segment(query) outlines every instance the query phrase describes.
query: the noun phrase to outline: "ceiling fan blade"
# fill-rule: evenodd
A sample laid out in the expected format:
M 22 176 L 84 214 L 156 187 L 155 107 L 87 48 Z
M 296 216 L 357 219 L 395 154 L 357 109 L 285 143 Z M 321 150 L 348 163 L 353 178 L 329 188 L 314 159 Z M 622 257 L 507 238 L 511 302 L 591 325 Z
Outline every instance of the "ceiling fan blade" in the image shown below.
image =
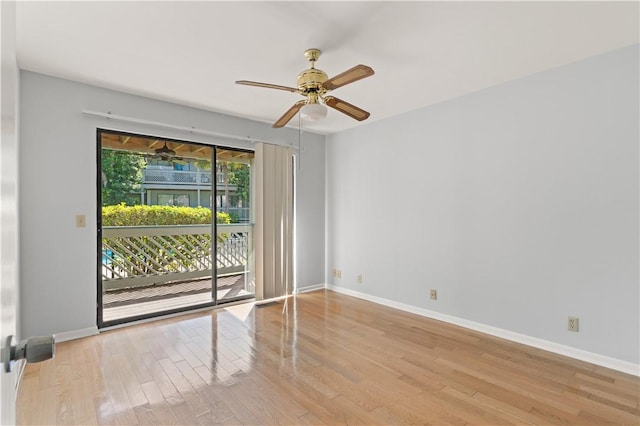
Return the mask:
M 332 96 L 326 96 L 324 99 L 325 104 L 355 119 L 359 121 L 366 120 L 370 115 L 370 113 L 340 99 L 336 98 Z
M 278 85 L 263 83 L 251 81 L 243 80 L 238 80 L 240 81 L 236 81 L 236 84 L 252 86 L 259 87 L 269 88 L 288 91 L 290 92 L 299 93 L 298 89 L 290 87 Z
M 323 83 L 323 87 L 327 90 L 333 90 L 340 87 L 370 76 L 374 74 L 374 70 L 366 65 L 357 65 L 352 68 L 342 73 L 337 75 Z
M 276 121 L 273 125 L 274 128 L 280 128 L 287 124 L 306 103 L 306 100 L 301 100 L 296 103 Z

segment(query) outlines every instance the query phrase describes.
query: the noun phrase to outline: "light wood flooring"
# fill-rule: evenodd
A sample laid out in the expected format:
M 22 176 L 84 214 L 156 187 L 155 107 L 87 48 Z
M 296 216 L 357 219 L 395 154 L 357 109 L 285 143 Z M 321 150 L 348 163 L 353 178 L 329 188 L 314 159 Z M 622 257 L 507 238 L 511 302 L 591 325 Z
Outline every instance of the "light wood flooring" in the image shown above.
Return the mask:
M 260 306 L 245 304 L 119 329 L 89 338 L 58 344 L 55 359 L 27 366 L 19 392 L 17 404 L 19 424 L 186 424 L 459 424 L 625 424 L 640 424 L 640 378 L 325 290 L 290 298 L 283 314 L 283 303 Z

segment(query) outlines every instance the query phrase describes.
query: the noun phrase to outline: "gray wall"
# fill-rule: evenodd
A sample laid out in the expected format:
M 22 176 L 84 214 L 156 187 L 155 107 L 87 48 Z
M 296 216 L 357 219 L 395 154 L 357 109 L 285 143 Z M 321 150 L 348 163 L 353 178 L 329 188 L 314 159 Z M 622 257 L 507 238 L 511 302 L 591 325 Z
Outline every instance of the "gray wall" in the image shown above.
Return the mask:
M 225 134 L 248 136 L 268 142 L 298 145 L 298 131 L 291 129 L 274 129 L 267 124 L 200 110 L 23 71 L 21 75 L 20 179 L 21 191 L 20 214 L 21 222 L 22 324 L 25 335 L 49 334 L 88 329 L 96 326 L 97 275 L 96 266 L 97 251 L 96 232 L 96 127 L 208 143 L 251 148 L 250 144 L 173 130 L 82 115 L 82 110 L 93 110 L 181 126 L 193 127 Z M 324 136 L 305 132 L 302 138 L 304 164 L 298 172 L 298 191 L 297 282 L 300 287 L 324 283 L 324 227 L 317 224 L 324 224 Z M 88 227 L 75 228 L 76 214 L 86 214 Z
M 636 45 L 465 96 L 460 98 L 330 136 L 327 143 L 327 278 L 336 286 L 638 364 L 640 360 L 639 297 L 639 167 L 638 46 Z M 580 333 L 567 332 L 568 315 L 580 317 Z M 438 289 L 438 301 L 429 300 L 430 288 Z M 342 269 L 342 279 L 332 278 L 332 268 Z M 364 282 L 357 285 L 356 275 L 363 274 Z

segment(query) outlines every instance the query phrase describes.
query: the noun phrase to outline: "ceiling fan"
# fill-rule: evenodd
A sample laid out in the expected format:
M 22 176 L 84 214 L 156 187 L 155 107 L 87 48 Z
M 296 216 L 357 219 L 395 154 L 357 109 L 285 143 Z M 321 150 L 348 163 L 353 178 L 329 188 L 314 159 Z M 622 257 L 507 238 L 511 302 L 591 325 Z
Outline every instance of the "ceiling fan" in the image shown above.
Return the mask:
M 297 88 L 244 80 L 235 81 L 237 84 L 275 89 L 298 93 L 307 98 L 297 102 L 274 123 L 272 127 L 279 128 L 285 125 L 300 111 L 303 117 L 313 120 L 325 117 L 327 113 L 325 105 L 333 108 L 359 121 L 363 121 L 370 116 L 369 112 L 333 96 L 325 96 L 328 92 L 367 77 L 374 74 L 373 69 L 365 65 L 357 65 L 348 70 L 329 79 L 325 72 L 314 67 L 322 51 L 316 49 L 309 49 L 304 52 L 305 57 L 311 62 L 310 68 L 303 71 L 298 75 Z
M 182 164 L 186 164 L 183 158 L 176 156 L 176 151 L 175 151 L 167 146 L 167 141 L 164 141 L 164 145 L 160 148 L 154 150 L 154 154 L 150 157 L 160 159 L 164 161 L 171 161 L 176 162 Z

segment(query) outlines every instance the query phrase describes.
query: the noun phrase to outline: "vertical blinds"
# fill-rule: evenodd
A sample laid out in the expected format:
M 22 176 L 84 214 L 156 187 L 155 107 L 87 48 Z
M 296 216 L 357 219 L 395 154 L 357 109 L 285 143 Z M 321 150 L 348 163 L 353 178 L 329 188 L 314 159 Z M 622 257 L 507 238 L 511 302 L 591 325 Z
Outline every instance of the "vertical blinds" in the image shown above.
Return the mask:
M 255 294 L 257 301 L 286 295 L 291 292 L 293 285 L 293 173 L 291 148 L 282 146 L 260 143 L 256 143 L 254 166 L 255 185 L 253 184 L 255 205 L 255 281 L 256 285 Z

